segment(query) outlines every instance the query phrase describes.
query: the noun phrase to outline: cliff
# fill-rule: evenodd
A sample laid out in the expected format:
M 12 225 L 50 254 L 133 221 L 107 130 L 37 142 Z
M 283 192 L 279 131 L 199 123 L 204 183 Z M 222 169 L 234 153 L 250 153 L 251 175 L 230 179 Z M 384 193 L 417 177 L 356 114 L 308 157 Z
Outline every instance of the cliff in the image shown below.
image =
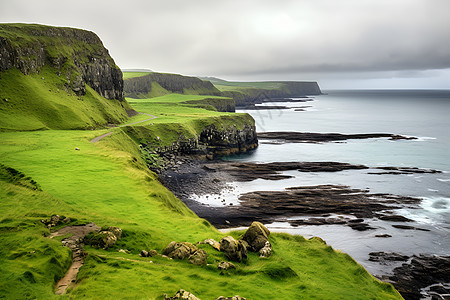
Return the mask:
M 28 109 L 29 114 L 23 114 L 25 123 L 35 123 L 24 126 L 18 126 L 11 124 L 5 124 L 0 121 L 0 127 L 9 129 L 32 130 L 43 128 L 77 128 L 96 127 L 102 124 L 111 123 L 117 123 L 127 118 L 126 110 L 132 110 L 124 100 L 122 72 L 116 65 L 99 38 L 95 33 L 79 29 L 47 26 L 30 24 L 0 24 L 0 97 L 3 102 L 0 106 L 0 113 L 19 114 Z M 56 118 L 66 119 L 70 118 L 74 121 L 54 122 L 48 115 L 53 109 Z M 73 99 L 84 101 L 84 103 L 75 103 Z M 105 98 L 112 101 L 105 102 Z
M 177 74 L 155 73 L 150 73 L 148 75 L 126 79 L 124 82 L 124 92 L 127 97 L 136 98 L 149 98 L 170 93 L 201 95 L 220 95 L 220 91 L 209 81 L 204 81 L 196 77 L 183 76 Z

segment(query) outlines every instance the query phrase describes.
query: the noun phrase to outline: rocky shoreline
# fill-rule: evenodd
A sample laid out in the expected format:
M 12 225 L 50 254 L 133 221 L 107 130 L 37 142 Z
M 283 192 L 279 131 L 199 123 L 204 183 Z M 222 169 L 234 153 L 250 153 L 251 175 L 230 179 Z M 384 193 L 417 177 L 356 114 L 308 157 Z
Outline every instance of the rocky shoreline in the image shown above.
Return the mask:
M 203 204 L 193 199 L 192 195 L 220 194 L 223 189 L 230 188 L 226 182 L 247 182 L 257 179 L 280 180 L 292 177 L 281 172 L 296 170 L 300 172 L 337 172 L 345 170 L 361 170 L 370 174 L 406 174 L 441 173 L 437 170 L 408 167 L 373 167 L 335 162 L 300 162 L 244 163 L 215 160 L 200 160 L 187 156 L 176 157 L 178 161 L 160 175 L 161 181 L 192 210 L 200 217 L 206 219 L 217 228 L 230 228 L 248 226 L 254 221 L 265 223 L 285 221 L 294 227 L 312 225 L 338 225 L 347 226 L 356 231 L 367 231 L 373 229 L 372 220 L 380 220 L 397 229 L 427 231 L 412 220 L 395 213 L 395 210 L 402 208 L 417 208 L 421 201 L 419 198 L 380 193 L 372 193 L 368 190 L 355 189 L 344 185 L 324 185 L 293 187 L 280 191 L 258 191 L 239 195 L 239 205 L 224 205 L 220 207 Z M 417 255 L 413 256 L 371 253 L 370 260 L 386 265 L 395 262 L 403 262 L 402 266 L 395 268 L 392 275 L 384 275 L 379 279 L 393 283 L 406 299 L 421 299 L 424 293 L 435 296 L 431 299 L 447 299 L 448 287 L 441 282 L 449 282 L 448 277 L 430 275 L 437 266 L 442 266 L 448 270 L 449 257 Z M 375 238 L 390 238 L 390 234 L 377 234 Z M 420 286 L 416 281 L 421 281 Z

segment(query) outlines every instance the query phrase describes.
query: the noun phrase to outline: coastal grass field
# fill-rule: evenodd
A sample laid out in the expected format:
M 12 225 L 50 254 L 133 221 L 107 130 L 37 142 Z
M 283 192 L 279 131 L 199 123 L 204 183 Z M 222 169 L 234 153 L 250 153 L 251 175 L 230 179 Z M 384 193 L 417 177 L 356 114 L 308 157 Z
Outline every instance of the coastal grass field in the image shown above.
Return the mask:
M 402 299 L 391 285 L 376 280 L 366 270 L 347 255 L 333 250 L 319 239 L 306 240 L 302 237 L 283 234 L 273 234 L 269 237 L 273 247 L 273 256 L 264 260 L 251 252 L 247 261 L 236 263 L 237 270 L 222 272 L 217 269 L 218 262 L 228 259 L 208 245 L 199 245 L 208 252 L 208 266 L 195 266 L 187 262 L 160 257 L 142 258 L 138 255 L 142 249 L 160 251 L 172 241 L 185 241 L 193 243 L 209 238 L 218 240 L 229 234 L 237 238 L 244 232 L 220 233 L 205 220 L 199 218 L 161 184 L 156 175 L 147 169 L 135 140 L 136 132 L 146 134 L 149 142 L 168 143 L 179 138 L 193 136 L 206 126 L 213 124 L 219 128 L 235 125 L 242 126 L 252 121 L 246 114 L 222 113 L 185 104 L 190 100 L 203 100 L 205 96 L 168 95 L 160 98 L 129 100 L 133 109 L 158 117 L 146 122 L 119 128 L 96 130 L 52 130 L 0 132 L 0 270 L 0 296 L 9 299 L 33 298 L 42 299 L 65 298 L 102 299 L 162 299 L 165 292 L 170 296 L 180 289 L 188 290 L 201 299 L 214 299 L 220 296 L 232 296 L 238 294 L 249 299 Z M 117 226 L 123 229 L 123 236 L 114 247 L 107 250 L 84 247 L 88 254 L 84 266 L 80 269 L 75 287 L 65 296 L 55 296 L 54 285 L 64 274 L 71 262 L 71 252 L 58 241 L 48 238 L 50 232 L 40 221 L 54 214 L 63 215 L 72 218 L 72 225 L 93 222 L 100 226 Z M 94 144 L 90 140 L 111 130 L 113 134 Z M 124 124 L 145 120 L 148 116 L 139 115 L 126 120 Z M 125 248 L 128 253 L 118 252 Z

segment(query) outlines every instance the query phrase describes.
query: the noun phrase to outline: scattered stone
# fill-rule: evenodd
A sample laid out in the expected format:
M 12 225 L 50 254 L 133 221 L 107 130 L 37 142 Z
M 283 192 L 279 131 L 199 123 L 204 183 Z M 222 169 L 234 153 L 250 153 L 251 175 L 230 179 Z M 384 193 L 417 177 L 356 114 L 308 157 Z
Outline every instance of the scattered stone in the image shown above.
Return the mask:
M 84 239 L 84 243 L 98 248 L 107 249 L 113 246 L 114 246 L 118 239 L 114 233 L 110 231 L 102 231 L 98 232 L 92 232 L 87 235 Z
M 199 249 L 196 251 L 191 255 L 188 257 L 189 262 L 195 265 L 206 265 L 207 263 L 207 255 L 206 251 L 202 249 Z
M 74 149 L 78 151 L 81 149 L 77 147 Z
M 163 251 L 163 255 L 167 255 L 170 259 L 187 259 L 193 264 L 198 265 L 202 265 L 206 264 L 207 256 L 206 251 L 202 249 L 198 249 L 195 245 L 187 242 L 178 242 L 172 241 Z
M 175 300 L 179 299 L 188 300 L 201 300 L 193 294 L 189 292 L 182 289 L 181 289 L 172 297 L 168 297 L 166 293 L 164 296 L 164 300 Z
M 222 238 L 220 242 L 220 248 L 222 252 L 224 252 L 228 259 L 235 261 L 241 262 L 244 258 L 247 258 L 247 249 L 245 245 L 243 244 L 241 240 L 235 240 L 232 236 L 228 236 L 223 238 Z
M 271 256 L 272 251 L 272 247 L 269 241 L 266 241 L 265 246 L 259 250 L 259 257 L 267 258 Z
M 150 257 L 153 257 L 158 255 L 158 252 L 155 250 L 150 250 L 148 253 Z
M 268 237 L 270 234 L 270 232 L 262 223 L 258 222 L 253 222 L 241 238 L 243 240 L 247 242 L 249 246 L 251 251 L 257 252 L 266 245 L 266 242 L 268 242 Z
M 140 254 L 141 257 L 148 257 L 149 256 L 149 252 L 145 251 L 147 250 L 142 250 Z
M 111 226 L 107 228 L 107 231 L 109 231 L 113 233 L 117 238 L 117 239 L 121 239 L 122 235 L 122 229 L 118 227 Z
M 216 300 L 245 300 L 247 299 L 238 295 L 234 295 L 236 296 L 228 297 L 221 296 L 215 299 Z
M 123 253 L 129 254 L 131 252 L 129 250 L 125 249 L 119 249 L 118 252 Z
M 233 263 L 229 262 L 227 262 L 223 261 L 218 264 L 218 268 L 219 270 L 223 270 L 236 269 L 236 267 Z
M 201 244 L 208 244 L 210 245 L 215 249 L 219 251 L 220 251 L 220 243 L 216 241 L 213 239 L 207 239 L 201 242 L 198 243 Z

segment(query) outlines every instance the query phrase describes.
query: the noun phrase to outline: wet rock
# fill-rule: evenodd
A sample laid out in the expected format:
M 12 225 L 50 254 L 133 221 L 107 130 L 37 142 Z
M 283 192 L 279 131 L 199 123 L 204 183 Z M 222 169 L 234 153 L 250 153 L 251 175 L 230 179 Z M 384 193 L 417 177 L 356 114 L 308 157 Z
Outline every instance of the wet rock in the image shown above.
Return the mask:
M 259 257 L 267 258 L 271 256 L 272 251 L 272 247 L 269 241 L 266 241 L 265 246 L 259 250 Z
M 377 234 L 379 235 L 375 235 L 375 237 L 384 238 L 388 238 L 393 236 L 389 234 Z
M 201 300 L 198 298 L 193 294 L 189 292 L 182 289 L 181 289 L 172 297 L 168 297 L 166 293 L 164 296 L 164 299 L 167 300 L 176 300 L 180 299 L 187 300 Z
M 218 264 L 218 269 L 220 270 L 224 270 L 235 269 L 236 267 L 233 263 L 229 262 L 227 262 L 223 261 Z
M 414 221 L 403 216 L 395 215 L 383 215 L 385 216 L 380 216 L 379 219 L 384 221 L 399 222 L 410 222 Z
M 232 237 L 231 236 L 227 236 L 227 237 L 222 238 L 220 242 L 220 248 L 222 252 L 224 252 L 228 259 L 235 261 L 241 262 L 243 259 L 247 258 L 247 249 L 244 244 L 240 240 L 236 240 Z
M 202 249 L 199 249 L 196 251 L 191 255 L 188 257 L 189 262 L 195 265 L 206 265 L 207 263 L 207 255 L 206 251 Z
M 430 230 L 407 225 L 392 225 L 392 227 L 400 229 L 409 230 L 413 230 L 426 231 L 430 231 Z
M 382 264 L 388 264 L 394 262 L 402 261 L 404 262 L 408 260 L 409 256 L 404 255 L 396 253 L 376 252 L 373 252 L 369 253 L 369 257 L 370 255 L 369 261 L 378 262 Z
M 358 139 L 381 138 L 389 138 L 393 140 L 407 140 L 418 139 L 414 137 L 409 137 L 398 135 L 386 133 L 353 134 L 325 133 L 297 132 L 265 132 L 263 133 L 258 133 L 258 138 L 263 139 L 278 140 L 287 143 L 320 143 L 327 142 L 342 141 L 350 139 Z
M 266 245 L 266 242 L 268 242 L 268 237 L 270 234 L 270 232 L 262 223 L 258 222 L 253 222 L 241 238 L 243 240 L 247 242 L 251 251 L 257 252 Z
M 438 256 L 414 255 L 409 263 L 405 263 L 401 266 L 394 269 L 393 271 L 393 275 L 383 276 L 381 279 L 392 283 L 405 299 L 422 299 L 426 298 L 439 299 L 447 299 L 449 290 L 445 288 L 446 284 L 450 282 L 450 256 Z M 434 289 L 428 288 L 428 294 L 424 295 L 421 293 L 427 293 L 426 288 L 432 286 L 442 286 L 444 289 Z M 443 294 L 439 294 L 440 290 Z M 421 289 L 426 289 L 422 291 Z

